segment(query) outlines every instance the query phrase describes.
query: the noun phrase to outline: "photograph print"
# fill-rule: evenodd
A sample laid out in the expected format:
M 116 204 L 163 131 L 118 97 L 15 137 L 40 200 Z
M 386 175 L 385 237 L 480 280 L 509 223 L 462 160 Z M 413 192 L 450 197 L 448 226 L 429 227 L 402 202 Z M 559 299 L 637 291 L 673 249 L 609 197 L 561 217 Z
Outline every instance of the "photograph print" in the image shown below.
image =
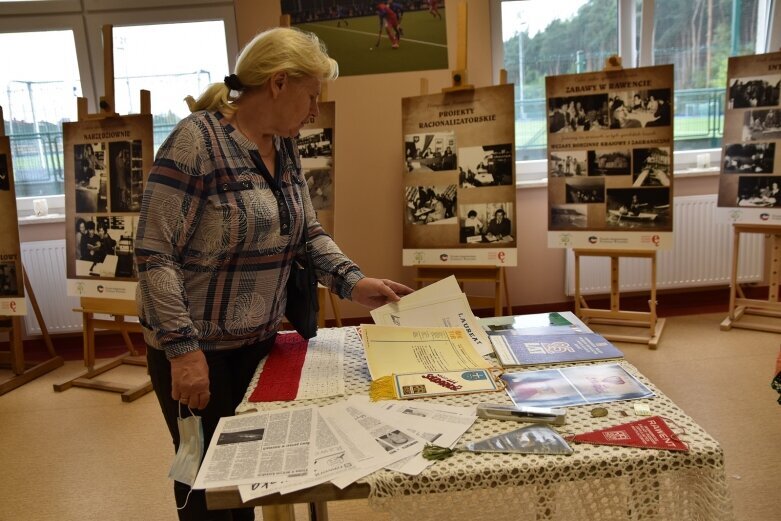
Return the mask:
M 781 74 L 775 75 L 747 77 L 736 78 L 732 79 L 729 88 L 729 94 L 728 109 L 736 109 L 760 107 L 774 107 L 779 106 L 779 90 L 781 86 Z
M 613 150 L 598 149 L 588 151 L 588 176 L 595 176 L 631 175 L 631 155 L 629 149 Z
M 553 177 L 587 176 L 587 151 L 557 151 L 551 153 L 548 163 L 549 167 L 549 175 Z
M 73 224 L 75 232 L 75 277 L 99 277 L 120 279 L 125 278 L 132 279 L 137 277 L 134 259 L 134 240 L 138 218 L 134 216 L 77 216 Z
M 298 151 L 302 162 L 307 159 L 328 158 L 332 158 L 332 150 L 333 132 L 331 128 L 305 128 L 301 130 L 299 137 L 296 140 Z
M 8 156 L 5 154 L 0 154 L 0 191 L 10 191 L 10 180 L 8 164 Z
M 513 184 L 513 177 L 512 144 L 488 145 L 458 148 L 459 187 L 464 188 L 491 186 L 508 186 Z
M 458 207 L 460 231 L 460 243 L 467 244 L 481 243 L 486 230 L 488 210 L 486 204 L 465 204 Z
M 582 177 L 580 178 L 566 178 L 566 203 L 571 204 L 605 203 L 605 179 L 601 177 Z
M 141 208 L 141 198 L 143 194 L 143 180 L 141 144 L 141 140 L 108 142 L 109 170 L 111 203 L 110 204 L 111 212 L 139 212 Z
M 406 218 L 408 223 L 418 225 L 441 224 L 454 224 L 458 221 L 456 215 L 457 185 L 445 185 L 441 186 L 405 186 Z
M 588 207 L 584 204 L 556 205 L 551 205 L 551 228 L 556 229 L 583 229 L 587 228 L 588 220 Z
M 605 130 L 609 127 L 608 110 L 608 98 L 606 94 L 551 98 L 548 102 L 548 125 L 549 133 L 560 133 L 582 131 Z
M 759 207 L 757 208 L 777 207 L 781 206 L 781 176 L 753 176 L 743 175 L 739 177 L 738 184 L 737 206 L 742 207 Z
M 775 147 L 777 145 L 773 142 L 763 143 L 730 144 L 724 147 L 723 173 L 755 174 L 772 174 L 774 171 Z
M 20 296 L 19 289 L 20 291 L 17 273 L 16 261 L 2 261 L 0 264 L 0 297 L 9 297 Z
M 633 178 L 633 186 L 637 187 L 644 186 L 670 186 L 672 173 L 670 170 L 670 147 L 653 147 L 651 148 L 636 148 L 632 150 Z
M 614 92 L 609 94 L 609 111 L 610 129 L 620 129 L 669 126 L 672 121 L 672 114 L 670 102 L 671 98 L 671 89 L 654 89 L 652 90 Z
M 73 145 L 74 157 L 75 185 L 75 207 L 77 213 L 103 213 L 107 211 L 108 196 L 107 191 L 107 173 L 105 160 L 105 143 L 87 143 Z
M 513 206 L 513 202 L 499 202 L 495 203 L 489 203 L 486 205 L 487 213 L 487 222 L 484 234 L 484 242 L 511 242 L 513 239 L 513 228 L 512 224 Z
M 332 169 L 328 167 L 322 168 L 304 169 L 303 172 L 309 191 L 311 200 L 314 210 L 329 210 L 333 209 L 333 188 Z
M 744 112 L 743 131 L 743 141 L 751 141 L 776 140 L 781 139 L 781 109 L 758 109 Z
M 456 145 L 455 132 L 448 132 L 405 135 L 405 159 L 408 172 L 452 171 L 457 169 Z
M 657 188 L 630 188 L 606 189 L 606 223 L 608 227 L 631 230 L 644 229 L 665 229 L 670 227 L 670 187 L 661 187 Z

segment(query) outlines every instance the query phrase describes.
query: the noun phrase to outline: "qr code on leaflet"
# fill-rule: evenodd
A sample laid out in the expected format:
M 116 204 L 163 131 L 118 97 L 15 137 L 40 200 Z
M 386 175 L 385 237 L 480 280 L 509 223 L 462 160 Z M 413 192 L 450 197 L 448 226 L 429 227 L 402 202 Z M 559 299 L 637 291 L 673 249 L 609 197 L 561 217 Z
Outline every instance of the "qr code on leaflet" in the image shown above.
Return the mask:
M 412 385 L 410 386 L 402 386 L 403 395 L 422 394 L 426 393 L 426 385 Z
M 604 435 L 607 440 L 612 441 L 626 440 L 630 439 L 629 434 L 625 431 L 611 431 L 609 432 L 605 432 Z

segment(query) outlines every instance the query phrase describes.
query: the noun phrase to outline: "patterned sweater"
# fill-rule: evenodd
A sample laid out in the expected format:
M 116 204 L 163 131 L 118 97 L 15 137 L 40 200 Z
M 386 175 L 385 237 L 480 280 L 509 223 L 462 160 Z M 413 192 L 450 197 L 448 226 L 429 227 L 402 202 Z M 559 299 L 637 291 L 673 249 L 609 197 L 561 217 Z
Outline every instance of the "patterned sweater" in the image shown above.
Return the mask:
M 256 145 L 231 126 L 220 113 L 201 111 L 192 114 L 181 121 L 160 148 L 146 185 L 136 239 L 135 252 L 139 276 L 136 298 L 147 344 L 165 351 L 169 359 L 191 351 L 229 349 L 263 340 L 275 333 L 283 317 L 286 301 L 286 285 L 291 264 L 300 245 L 305 217 L 313 250 L 313 259 L 319 281 L 342 298 L 348 298 L 357 282 L 364 277 L 358 266 L 343 254 L 317 221 L 303 176 L 294 140 L 275 138 L 278 159 L 275 180 L 265 170 Z

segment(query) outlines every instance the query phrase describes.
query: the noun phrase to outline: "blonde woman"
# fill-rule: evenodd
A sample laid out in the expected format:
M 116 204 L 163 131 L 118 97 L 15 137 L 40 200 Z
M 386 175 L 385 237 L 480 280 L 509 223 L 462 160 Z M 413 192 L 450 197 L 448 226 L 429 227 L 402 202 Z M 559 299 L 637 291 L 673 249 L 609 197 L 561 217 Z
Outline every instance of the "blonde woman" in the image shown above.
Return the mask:
M 306 225 L 318 280 L 333 292 L 369 307 L 383 305 L 413 290 L 391 280 L 366 277 L 355 263 L 345 256 L 317 222 L 302 173 L 295 139 L 304 124 L 318 115 L 318 97 L 323 82 L 337 78 L 337 66 L 315 35 L 288 28 L 276 28 L 257 35 L 241 52 L 234 72 L 222 82 L 210 85 L 198 99 L 187 98 L 192 114 L 180 122 L 159 150 L 145 190 L 135 249 L 139 276 L 137 300 L 146 340 L 149 372 L 175 446 L 180 446 L 177 419 L 180 403 L 183 415 L 193 408 L 202 419 L 206 447 L 221 416 L 231 416 L 243 397 L 258 364 L 272 346 L 286 306 L 286 281 Z M 186 483 L 175 481 L 174 491 L 181 519 L 255 519 L 252 508 L 207 513 L 203 491 L 190 491 Z

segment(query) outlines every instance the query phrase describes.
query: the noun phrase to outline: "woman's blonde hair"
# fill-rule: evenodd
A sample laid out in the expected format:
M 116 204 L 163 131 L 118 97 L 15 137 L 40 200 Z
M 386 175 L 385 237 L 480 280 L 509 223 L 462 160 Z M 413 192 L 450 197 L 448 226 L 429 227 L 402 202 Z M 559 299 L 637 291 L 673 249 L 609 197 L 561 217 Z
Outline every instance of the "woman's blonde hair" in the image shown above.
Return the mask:
M 274 28 L 258 34 L 242 50 L 238 57 L 234 73 L 238 78 L 244 88 L 260 86 L 266 83 L 276 72 L 285 72 L 291 77 L 312 77 L 328 80 L 336 79 L 338 75 L 338 64 L 328 56 L 325 46 L 315 34 L 292 28 Z M 192 112 L 200 110 L 215 110 L 229 114 L 235 111 L 234 101 L 238 98 L 231 95 L 231 89 L 223 82 L 211 83 L 196 100 L 191 95 L 184 99 Z

